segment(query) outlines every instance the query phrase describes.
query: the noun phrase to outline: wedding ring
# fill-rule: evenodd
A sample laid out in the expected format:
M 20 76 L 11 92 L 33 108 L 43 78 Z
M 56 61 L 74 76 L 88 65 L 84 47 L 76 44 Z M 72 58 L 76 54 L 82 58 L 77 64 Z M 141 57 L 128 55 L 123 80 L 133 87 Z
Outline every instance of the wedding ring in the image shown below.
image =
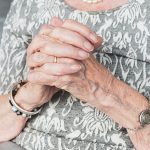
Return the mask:
M 52 62 L 57 63 L 57 57 L 55 55 L 54 60 L 54 61 Z

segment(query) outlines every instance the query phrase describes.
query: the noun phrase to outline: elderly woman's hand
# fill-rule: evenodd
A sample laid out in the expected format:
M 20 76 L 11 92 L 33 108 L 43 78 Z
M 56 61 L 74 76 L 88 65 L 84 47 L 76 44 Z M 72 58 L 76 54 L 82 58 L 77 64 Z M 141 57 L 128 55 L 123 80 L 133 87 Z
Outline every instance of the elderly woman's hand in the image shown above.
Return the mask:
M 100 64 L 91 56 L 90 58 L 83 60 L 72 60 L 77 63 L 82 67 L 77 71 L 75 73 L 67 74 L 52 75 L 51 70 L 52 63 L 41 63 L 39 67 L 37 67 L 29 74 L 28 78 L 30 82 L 55 86 L 59 88 L 64 89 L 69 92 L 76 97 L 82 100 L 91 104 L 104 112 L 117 122 L 124 127 L 128 128 L 133 129 L 139 128 L 140 125 L 138 119 L 139 115 L 147 106 L 147 102 L 145 97 L 144 97 L 132 88 L 123 82 L 114 77 L 104 66 Z M 78 24 L 77 26 L 73 26 L 82 36 L 83 34 L 82 26 L 86 27 L 77 23 L 74 21 L 69 21 L 73 24 Z M 65 28 L 69 28 L 69 24 L 68 26 Z M 132 101 L 135 99 L 137 101 Z M 100 41 L 96 43 L 100 43 Z M 69 43 L 65 43 L 69 45 Z M 53 81 L 51 80 L 53 77 Z M 56 63 L 55 65 L 59 64 Z
M 95 33 L 91 31 L 86 27 L 86 28 L 81 26 L 84 26 L 80 24 L 81 28 L 77 28 L 79 27 L 73 25 L 77 25 L 68 20 L 63 23 L 61 20 L 57 21 L 56 25 L 59 24 L 59 26 L 55 27 L 51 25 L 43 25 L 40 30 L 39 32 L 32 41 L 27 50 L 27 62 L 31 75 L 37 68 L 41 67 L 43 71 L 39 72 L 38 73 L 38 77 L 36 74 L 33 78 L 37 81 L 35 85 L 34 85 L 33 91 L 40 90 L 39 94 L 42 94 L 36 98 L 34 98 L 34 103 L 33 100 L 27 104 L 29 105 L 33 105 L 33 104 L 37 105 L 42 104 L 47 101 L 47 98 L 44 102 L 43 97 L 40 101 L 38 97 L 45 95 L 47 96 L 46 91 L 47 91 L 51 92 L 50 96 L 52 96 L 55 90 L 59 90 L 55 88 L 57 87 L 51 87 L 56 80 L 57 79 L 56 75 L 63 75 L 70 74 L 78 72 L 81 68 L 80 62 L 76 61 L 77 60 L 83 60 L 89 57 L 89 52 L 93 50 L 95 45 L 99 42 L 99 38 Z M 28 92 L 32 90 L 33 85 L 30 83 L 28 83 L 28 88 L 25 90 L 30 89 Z M 44 76 L 44 72 L 48 74 L 49 74 L 48 81 L 47 83 L 47 80 Z M 54 60 L 56 56 L 57 58 L 57 63 L 54 63 Z M 38 83 L 42 84 L 42 86 L 36 85 Z M 57 20 L 53 19 L 52 23 Z M 50 87 L 43 85 L 51 85 Z M 33 92 L 30 96 L 32 97 Z M 29 81 L 33 82 L 32 80 Z M 82 30 L 80 31 L 77 30 Z M 82 34 L 79 33 L 81 32 Z
M 95 47 L 100 46 L 103 40 L 99 37 L 87 27 L 82 24 L 75 22 L 77 21 L 67 20 L 64 22 L 58 19 L 53 19 L 52 22 L 56 27 L 50 28 L 48 25 L 41 29 L 40 34 L 40 38 L 42 34 L 43 36 L 41 40 L 45 40 L 45 44 L 40 46 L 35 49 L 33 45 L 35 42 L 31 43 L 29 50 L 29 54 L 28 65 L 32 68 L 34 68 L 30 73 L 28 77 L 29 81 L 35 83 L 48 85 L 52 86 L 56 86 L 57 88 L 64 89 L 77 97 L 86 101 L 88 96 L 97 89 L 97 82 L 95 79 L 100 76 L 95 77 L 96 73 L 99 69 L 94 67 L 98 62 L 93 58 L 88 59 L 86 57 L 82 58 L 78 55 L 80 51 L 88 54 L 91 50 L 84 47 L 84 42 L 91 44 Z M 77 65 L 80 67 L 76 70 L 71 70 L 71 66 Z M 59 57 L 57 63 L 53 63 L 54 56 Z M 64 32 L 64 36 L 62 36 L 62 32 Z M 39 43 L 42 41 L 38 41 L 35 43 Z M 34 61 L 36 57 L 38 61 Z M 36 49 L 39 50 L 39 52 L 36 52 Z M 57 48 L 59 44 L 59 49 Z M 87 59 L 85 62 L 84 59 Z M 46 46 L 46 51 L 45 49 Z
M 97 107 L 95 103 L 96 98 L 95 100 L 97 90 L 101 88 L 101 98 L 103 99 L 106 95 L 109 89 L 109 87 L 113 78 L 113 77 L 110 72 L 109 72 L 101 65 L 96 61 L 94 57 L 90 56 L 91 57 L 86 60 L 78 62 L 79 63 L 81 67 L 80 71 L 76 72 L 76 73 L 60 76 L 55 76 L 55 80 L 52 81 L 54 82 L 49 82 L 49 81 L 52 77 L 49 73 L 44 70 L 42 66 L 34 69 L 29 75 L 29 81 L 34 83 L 50 85 L 51 86 L 55 86 L 58 88 L 63 89 L 69 92 L 76 97 L 84 101 L 89 103 L 94 106 Z M 49 67 L 51 67 L 50 64 Z M 39 80 L 38 78 L 39 76 Z
M 36 71 L 38 67 L 39 68 L 43 71 L 39 71 L 38 73 L 39 74 L 34 76 L 34 80 L 41 84 L 52 85 L 54 81 L 58 79 L 56 76 L 72 74 L 77 72 L 82 68 L 80 62 L 76 60 L 84 60 L 88 58 L 89 57 L 89 53 L 96 47 L 102 43 L 102 39 L 87 27 L 81 24 L 74 21 L 68 20 L 67 20 L 63 22 L 59 19 L 53 19 L 51 23 L 56 25 L 55 27 L 51 25 L 43 25 L 39 33 L 33 40 L 28 48 L 27 63 L 29 67 L 31 70 L 31 74 Z M 32 77 L 29 73 L 29 80 L 32 81 Z M 56 56 L 57 58 L 57 63 L 54 62 L 55 58 Z M 48 74 L 48 83 L 47 81 L 47 77 L 44 75 Z

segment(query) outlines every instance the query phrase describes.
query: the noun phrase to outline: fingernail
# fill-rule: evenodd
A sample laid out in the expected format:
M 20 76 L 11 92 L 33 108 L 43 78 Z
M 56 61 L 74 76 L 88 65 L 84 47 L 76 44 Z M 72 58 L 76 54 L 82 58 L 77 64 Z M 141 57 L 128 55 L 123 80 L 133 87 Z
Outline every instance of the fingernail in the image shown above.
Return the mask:
M 90 51 L 92 51 L 94 48 L 94 46 L 88 42 L 86 40 L 84 43 L 84 47 Z
M 71 68 L 73 71 L 76 71 L 81 69 L 81 66 L 77 65 L 72 65 Z
M 90 35 L 90 39 L 94 42 L 97 43 L 98 41 L 97 36 L 91 33 Z
M 80 58 L 88 58 L 89 57 L 89 53 L 83 51 L 79 51 L 79 54 Z

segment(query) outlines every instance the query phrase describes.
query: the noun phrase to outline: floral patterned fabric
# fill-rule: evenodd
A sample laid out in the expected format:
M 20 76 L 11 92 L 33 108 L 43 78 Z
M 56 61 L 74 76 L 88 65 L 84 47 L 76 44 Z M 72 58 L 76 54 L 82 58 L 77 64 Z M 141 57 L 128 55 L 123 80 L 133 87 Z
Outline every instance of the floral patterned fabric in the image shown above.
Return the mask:
M 69 6 L 62 0 L 14 0 L 6 20 L 0 48 L 0 94 L 8 93 L 10 86 L 17 81 L 21 79 L 25 79 L 27 75 L 26 58 L 26 49 L 41 25 L 50 21 L 52 17 L 57 16 L 63 19 L 68 18 L 73 19 L 87 25 L 99 35 L 103 37 L 104 41 L 103 45 L 95 50 L 93 54 L 97 60 L 109 69 L 115 77 L 125 82 L 132 87 L 148 98 L 150 98 L 150 36 L 150 2 L 147 0 L 131 0 L 126 4 L 110 11 L 88 12 L 79 11 Z M 84 103 L 74 97 L 65 91 L 61 91 L 53 97 L 52 101 L 44 105 L 42 112 L 38 115 L 29 120 L 26 126 L 22 132 L 14 141 L 23 147 L 28 150 L 134 150 L 134 148 L 125 129 L 121 127 L 103 112 L 91 107 L 86 103 Z

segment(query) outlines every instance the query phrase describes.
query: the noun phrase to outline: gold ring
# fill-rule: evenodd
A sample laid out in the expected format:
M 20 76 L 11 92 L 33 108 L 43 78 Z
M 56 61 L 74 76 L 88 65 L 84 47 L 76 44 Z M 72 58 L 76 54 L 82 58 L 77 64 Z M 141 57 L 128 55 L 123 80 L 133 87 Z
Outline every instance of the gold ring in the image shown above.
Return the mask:
M 57 63 L 57 57 L 55 55 L 54 59 L 54 63 Z

